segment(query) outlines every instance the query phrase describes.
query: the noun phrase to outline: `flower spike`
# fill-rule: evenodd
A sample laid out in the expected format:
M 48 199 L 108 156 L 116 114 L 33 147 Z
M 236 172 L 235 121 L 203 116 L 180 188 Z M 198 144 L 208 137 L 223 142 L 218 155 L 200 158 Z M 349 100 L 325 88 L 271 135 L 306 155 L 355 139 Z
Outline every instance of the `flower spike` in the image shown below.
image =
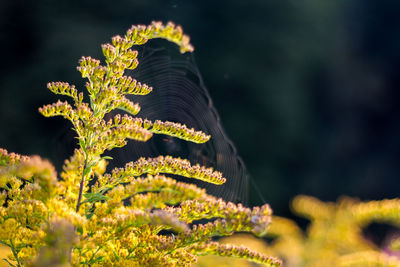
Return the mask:
M 140 158 L 138 161 L 129 163 L 124 168 L 116 169 L 113 172 L 112 177 L 117 180 L 124 181 L 130 177 L 140 176 L 145 173 L 153 174 L 154 175 L 160 173 L 166 173 L 180 175 L 189 178 L 193 178 L 211 183 L 218 184 L 223 184 L 226 180 L 220 172 L 215 171 L 211 168 L 207 168 L 196 165 L 192 166 L 188 160 L 184 160 L 179 158 L 174 158 L 170 156 L 160 156 L 156 158 L 147 158 L 149 159 Z

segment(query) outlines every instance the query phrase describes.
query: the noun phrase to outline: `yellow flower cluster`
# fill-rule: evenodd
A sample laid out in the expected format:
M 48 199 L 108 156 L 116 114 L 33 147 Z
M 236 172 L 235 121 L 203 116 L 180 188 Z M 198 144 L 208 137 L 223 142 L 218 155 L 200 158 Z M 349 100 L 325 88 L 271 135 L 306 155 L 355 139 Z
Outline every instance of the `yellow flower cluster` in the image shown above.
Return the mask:
M 191 266 L 199 255 L 212 254 L 241 258 L 271 266 L 280 266 L 280 261 L 242 247 L 218 244 L 213 241 L 214 237 L 231 235 L 235 232 L 249 232 L 259 236 L 266 235 L 272 212 L 268 205 L 251 209 L 244 207 L 240 204 L 228 203 L 207 194 L 205 190 L 161 175 L 159 173 L 179 175 L 222 185 L 226 180 L 220 172 L 198 165 L 191 165 L 188 160 L 166 156 L 139 160 L 106 173 L 109 157 L 103 155 L 105 150 L 124 146 L 129 138 L 145 142 L 155 134 L 164 134 L 197 143 L 205 143 L 211 136 L 178 123 L 157 121 L 151 122 L 134 116 L 140 111 L 140 106 L 131 100 L 127 95 L 144 95 L 151 92 L 153 88 L 123 74 L 126 69 L 134 69 L 138 64 L 137 51 L 131 50 L 132 46 L 146 43 L 149 39 L 164 38 L 179 45 L 181 52 L 193 51 L 188 36 L 184 35 L 181 28 L 171 23 L 164 25 L 158 21 L 148 26 L 133 26 L 124 37 L 114 36 L 111 43 L 102 46 L 106 64 L 102 66 L 99 60 L 84 56 L 79 62 L 78 71 L 88 80 L 86 87 L 90 99 L 89 103 L 83 102 L 83 95 L 72 85 L 62 82 L 48 83 L 47 88 L 54 93 L 69 96 L 74 104 L 59 101 L 38 109 L 45 117 L 61 116 L 71 121 L 78 136 L 79 147 L 64 165 L 59 180 L 53 165 L 37 156 L 25 157 L 0 149 L 0 242 L 10 248 L 12 253 L 7 260 L 13 266 Z M 116 108 L 128 114 L 122 116 L 115 113 Z
M 46 234 L 45 227 L 52 225 L 53 220 L 63 218 L 73 223 L 77 226 L 82 225 L 86 220 L 75 213 L 74 210 L 64 206 L 63 202 L 57 199 L 56 194 L 58 183 L 54 167 L 47 161 L 37 156 L 29 157 L 24 157 L 13 153 L 8 154 L 6 150 L 0 150 L 0 157 L 3 164 L 0 167 L 0 188 L 2 188 L 0 196 L 0 242 L 5 245 L 11 248 L 12 253 L 7 260 L 19 266 L 30 264 L 39 251 L 46 243 Z
M 368 266 L 387 267 L 396 267 L 400 266 L 400 259 L 395 256 L 391 256 L 387 254 L 376 251 L 367 251 L 357 252 L 347 255 L 342 256 L 339 260 L 339 266 L 354 267 Z
M 269 255 L 269 252 L 267 248 L 267 243 L 265 240 L 258 238 L 253 235 L 244 233 L 240 233 L 232 236 L 225 237 L 218 240 L 218 245 L 222 245 L 224 247 L 231 247 L 233 244 L 235 248 L 239 248 L 244 246 L 252 250 L 252 253 L 257 253 L 261 255 Z M 244 259 L 240 257 L 236 258 L 233 256 L 229 257 L 225 257 L 215 254 L 210 253 L 201 257 L 200 256 L 195 266 L 200 267 L 216 266 L 223 267 L 251 267 L 262 266 L 263 264 L 259 262 L 251 262 Z M 270 260 L 275 261 L 274 257 L 268 257 L 262 256 L 266 260 Z M 271 228 L 267 231 L 270 232 Z
M 15 153 L 8 153 L 8 151 L 2 148 L 0 148 L 0 166 L 5 166 L 9 165 L 11 166 L 21 161 L 25 161 L 29 157 L 25 157 Z
M 152 91 L 152 87 L 149 87 L 148 85 L 138 82 L 134 79 L 128 76 L 124 76 L 119 79 L 118 84 L 116 84 L 116 87 L 121 91 L 126 94 L 142 95 L 146 95 L 150 93 Z
M 376 201 L 372 201 L 358 204 L 353 207 L 352 211 L 357 220 L 360 225 L 368 225 L 372 221 L 376 222 L 393 224 L 395 226 L 400 227 L 400 199 L 385 199 L 387 200 Z
M 41 115 L 43 115 L 47 117 L 54 116 L 62 116 L 67 119 L 71 121 L 74 125 L 75 126 L 79 118 L 76 113 L 73 109 L 72 107 L 67 101 L 63 102 L 59 100 L 59 101 L 53 104 L 44 106 L 38 110 L 43 114 Z
M 146 128 L 149 127 L 149 130 L 154 133 L 165 134 L 185 140 L 197 143 L 203 143 L 209 140 L 210 136 L 198 131 L 195 131 L 193 128 L 189 129 L 184 125 L 178 123 L 168 122 L 169 121 L 164 122 L 157 120 L 153 123 L 149 121 L 145 121 Z
M 213 255 L 213 254 L 221 256 L 226 256 L 235 258 L 235 257 L 243 259 L 248 259 L 246 258 L 252 259 L 253 262 L 258 263 L 263 265 L 267 265 L 276 267 L 281 265 L 281 261 L 273 257 L 266 256 L 260 253 L 251 250 L 243 246 L 237 246 L 229 244 L 222 244 L 215 242 L 211 242 L 205 245 L 197 246 L 193 249 L 205 255 L 209 254 Z
M 305 196 L 297 196 L 292 203 L 292 208 L 295 213 L 310 220 L 310 224 L 305 234 L 292 220 L 273 216 L 271 225 L 267 235 L 275 240 L 268 247 L 268 253 L 282 258 L 287 266 L 400 266 L 400 259 L 389 255 L 363 236 L 363 228 L 373 222 L 388 223 L 400 227 L 400 200 L 398 199 L 364 202 L 345 197 L 341 198 L 337 203 L 323 202 L 313 197 Z
M 174 23 L 170 22 L 164 25 L 160 22 L 152 22 L 152 24 L 148 26 L 143 25 L 133 26 L 128 31 L 126 35 L 126 39 L 137 44 L 142 44 L 146 43 L 149 39 L 158 38 L 162 38 L 172 42 L 176 43 L 180 48 L 181 53 L 188 52 L 192 52 L 194 49 L 190 42 L 190 37 L 184 34 L 180 26 L 176 26 Z
M 73 85 L 71 87 L 68 83 L 62 82 L 53 82 L 47 84 L 47 88 L 54 93 L 57 94 L 69 96 L 75 100 L 78 101 L 78 92 Z M 80 93 L 79 97 L 82 98 L 83 98 L 83 93 Z
M 126 181 L 130 177 L 134 177 L 139 176 L 145 173 L 153 174 L 164 173 L 180 175 L 186 177 L 191 178 L 195 178 L 209 183 L 218 184 L 222 184 L 227 180 L 222 177 L 222 173 L 215 171 L 211 168 L 206 168 L 197 164 L 192 166 L 188 160 L 178 158 L 174 158 L 170 156 L 161 156 L 154 158 L 147 158 L 149 159 L 141 158 L 135 162 L 131 162 L 126 164 L 125 168 L 115 169 L 112 174 L 112 179 L 120 181 Z
M 208 199 L 211 197 L 206 194 L 205 190 L 190 184 L 178 182 L 174 179 L 159 175 L 155 176 L 150 175 L 145 178 L 140 178 L 132 179 L 128 185 L 115 187 L 106 194 L 113 199 L 118 199 L 117 196 L 121 199 L 130 199 L 130 206 L 144 209 L 163 208 L 167 205 L 175 205 L 181 203 L 182 201 L 195 199 L 202 200 Z M 107 184 L 104 188 L 99 188 L 100 184 L 98 183 L 91 189 L 94 191 L 99 192 L 105 188 L 110 188 L 110 184 Z
M 230 235 L 236 231 L 245 231 L 264 235 L 270 220 L 271 211 L 267 205 L 260 208 L 249 209 L 242 206 L 224 202 L 207 195 L 204 190 L 200 189 L 193 185 L 185 184 L 163 176 L 149 176 L 145 178 L 134 179 L 127 185 L 118 185 L 105 193 L 106 201 L 95 202 L 91 208 L 90 218 L 83 227 L 81 241 L 75 248 L 73 256 L 78 263 L 83 264 L 95 263 L 95 259 L 101 257 L 102 262 L 118 263 L 127 261 L 131 264 L 135 263 L 139 266 L 148 266 L 164 264 L 168 266 L 185 266 L 194 262 L 197 255 L 208 253 L 220 254 L 226 256 L 242 257 L 258 262 L 262 261 L 268 266 L 275 266 L 279 261 L 253 252 L 232 247 L 232 251 L 228 253 L 229 249 L 221 251 L 219 247 L 210 246 L 205 252 L 196 245 L 206 246 L 215 236 Z M 209 219 L 216 218 L 214 222 L 189 226 L 194 220 Z M 166 235 L 159 234 L 166 230 L 170 232 Z M 131 205 L 126 205 L 128 199 L 131 199 Z M 150 197 L 146 198 L 147 193 Z

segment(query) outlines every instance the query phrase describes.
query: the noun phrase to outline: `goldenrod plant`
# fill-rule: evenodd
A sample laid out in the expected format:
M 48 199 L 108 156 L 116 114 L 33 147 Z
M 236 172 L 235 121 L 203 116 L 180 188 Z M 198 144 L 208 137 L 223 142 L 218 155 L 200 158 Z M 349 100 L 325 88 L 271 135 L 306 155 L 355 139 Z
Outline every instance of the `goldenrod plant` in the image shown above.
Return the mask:
M 305 234 L 294 221 L 274 215 L 267 236 L 274 239 L 267 251 L 273 255 L 281 257 L 286 266 L 340 266 L 345 267 L 384 266 L 391 267 L 400 266 L 400 258 L 396 257 L 396 250 L 389 250 L 381 248 L 365 237 L 362 230 L 372 223 L 386 223 L 400 228 L 400 199 L 363 202 L 349 197 L 342 197 L 337 203 L 323 202 L 316 198 L 308 196 L 299 195 L 292 202 L 292 210 L 299 215 L 311 221 Z M 392 244 L 395 249 L 397 240 L 395 239 Z
M 232 236 L 221 238 L 218 241 L 219 243 L 227 245 L 231 244 L 241 246 L 239 245 L 245 246 L 254 251 L 268 255 L 269 255 L 268 247 L 266 242 L 260 238 L 258 238 L 251 234 L 239 233 Z M 261 266 L 263 265 L 237 258 L 230 258 L 224 257 L 217 255 L 206 255 L 199 258 L 195 266 L 198 267 L 208 267 L 212 266 L 225 267 L 250 267 Z
M 362 230 L 372 223 L 386 223 L 400 228 L 400 199 L 363 202 L 347 197 L 342 197 L 337 203 L 323 202 L 313 197 L 301 195 L 295 198 L 292 203 L 292 208 L 295 213 L 310 220 L 306 233 L 293 221 L 283 217 L 273 216 L 271 224 L 266 236 L 269 241 L 257 239 L 250 235 L 238 234 L 220 239 L 219 243 L 243 244 L 258 252 L 281 258 L 284 266 L 291 267 L 394 267 L 400 267 L 399 238 L 392 238 L 389 247 L 380 247 L 365 237 Z M 200 258 L 197 264 L 198 267 L 215 266 L 225 266 L 229 267 L 240 266 L 260 266 L 238 259 L 224 258 L 214 254 Z
M 272 212 L 268 204 L 252 209 L 216 198 L 195 185 L 177 181 L 164 175 L 172 174 L 216 184 L 223 184 L 226 180 L 221 173 L 210 168 L 192 164 L 187 160 L 166 155 L 155 158 L 143 158 L 107 172 L 107 163 L 111 158 L 103 155 L 105 151 L 124 146 L 129 139 L 144 142 L 151 138 L 153 134 L 162 134 L 197 143 L 204 143 L 211 137 L 200 131 L 196 131 L 176 122 L 151 121 L 136 116 L 141 108 L 126 95 L 146 95 L 152 91 L 152 87 L 125 75 L 125 70 L 135 69 L 138 65 L 137 52 L 131 47 L 145 44 L 149 39 L 160 38 L 165 39 L 178 45 L 182 53 L 193 51 L 188 36 L 183 34 L 181 27 L 168 23 L 153 22 L 150 26 L 132 26 L 123 37 L 115 36 L 110 44 L 101 45 L 106 64 L 102 65 L 99 60 L 84 56 L 79 62 L 78 70 L 86 80 L 87 96 L 66 82 L 51 82 L 47 87 L 51 92 L 71 98 L 72 103 L 59 101 L 38 109 L 45 117 L 62 116 L 72 123 L 79 145 L 70 159 L 66 160 L 59 178 L 51 163 L 37 156 L 22 156 L 0 149 L 0 242 L 12 251 L 5 260 L 11 266 L 191 266 L 199 255 L 213 254 L 240 258 L 270 266 L 280 266 L 280 260 L 253 251 L 241 246 L 221 244 L 213 241 L 214 237 L 231 235 L 235 232 L 248 232 L 258 236 L 266 235 Z M 118 109 L 123 111 L 124 115 L 115 113 Z

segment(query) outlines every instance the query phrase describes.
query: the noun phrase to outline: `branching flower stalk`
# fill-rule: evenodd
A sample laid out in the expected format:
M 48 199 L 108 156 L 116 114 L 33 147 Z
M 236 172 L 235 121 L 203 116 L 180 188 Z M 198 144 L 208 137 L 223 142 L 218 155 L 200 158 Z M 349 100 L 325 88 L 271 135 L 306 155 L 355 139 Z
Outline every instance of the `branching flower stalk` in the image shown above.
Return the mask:
M 138 125 L 132 117 L 126 117 L 121 122 L 118 116 L 112 121 L 104 122 L 105 115 L 115 109 L 120 109 L 132 115 L 136 115 L 140 110 L 139 105 L 132 102 L 125 97 L 126 94 L 143 95 L 150 93 L 152 88 L 144 84 L 137 83 L 134 79 L 123 75 L 125 69 L 134 69 L 138 66 L 137 52 L 130 49 L 133 45 L 145 44 L 149 39 L 162 38 L 172 41 L 179 45 L 181 52 L 192 51 L 188 36 L 183 35 L 180 27 L 176 27 L 171 23 L 165 26 L 160 23 L 154 23 L 148 27 L 140 26 L 131 28 L 126 34 L 125 38 L 118 36 L 112 37 L 112 44 L 102 45 L 103 54 L 106 58 L 106 66 L 101 66 L 99 61 L 86 56 L 82 58 L 77 69 L 81 72 L 83 78 L 89 79 L 86 85 L 89 94 L 90 106 L 83 102 L 83 93 L 78 94 L 74 86 L 61 82 L 49 83 L 47 87 L 54 93 L 73 97 L 75 110 L 66 102 L 61 102 L 41 108 L 40 112 L 45 116 L 63 116 L 71 121 L 78 136 L 79 143 L 84 155 L 84 163 L 76 207 L 78 213 L 81 203 L 82 196 L 85 186 L 85 181 L 89 181 L 93 175 L 92 169 L 100 160 L 105 148 L 110 150 L 115 147 L 120 147 L 126 144 L 126 138 L 141 141 L 146 141 L 152 136 L 152 132 L 172 134 L 194 142 L 205 142 L 210 138 L 200 132 L 190 131 L 184 126 L 166 122 L 167 127 L 150 127 L 153 123 L 145 121 L 143 125 Z M 163 125 L 159 121 L 156 125 Z
M 161 38 L 176 43 L 182 53 L 192 51 L 193 47 L 180 27 L 170 23 L 153 22 L 150 26 L 132 26 L 123 37 L 115 36 L 110 44 L 103 45 L 102 50 L 105 57 L 105 65 L 101 65 L 99 60 L 83 56 L 77 69 L 87 81 L 86 85 L 89 103 L 84 102 L 84 94 L 66 82 L 51 82 L 46 87 L 55 94 L 71 97 L 73 104 L 60 101 L 38 109 L 45 117 L 62 116 L 71 122 L 76 133 L 79 146 L 70 159 L 66 160 L 59 179 L 51 163 L 36 156 L 29 157 L 17 155 L 0 148 L 0 242 L 10 248 L 12 252 L 6 260 L 11 266 L 116 266 L 190 266 L 196 262 L 198 256 L 208 254 L 243 258 L 269 266 L 280 266 L 280 261 L 245 248 L 213 242 L 214 237 L 231 235 L 235 232 L 249 232 L 261 237 L 266 234 L 272 213 L 268 205 L 251 209 L 238 204 L 228 203 L 207 194 L 205 190 L 194 185 L 176 181 L 160 174 L 172 174 L 216 184 L 223 184 L 226 180 L 220 172 L 200 165 L 193 165 L 187 160 L 166 155 L 155 158 L 142 158 L 106 173 L 107 162 L 112 158 L 103 155 L 105 151 L 124 146 L 129 139 L 145 142 L 155 134 L 162 134 L 197 143 L 205 143 L 211 136 L 176 122 L 149 121 L 135 116 L 140 112 L 140 106 L 127 95 L 146 95 L 152 91 L 152 87 L 124 74 L 125 70 L 135 69 L 138 65 L 137 51 L 130 49 L 136 45 L 141 45 L 154 38 Z M 115 110 L 121 110 L 125 115 L 116 114 Z M 197 223 L 206 218 L 209 223 Z

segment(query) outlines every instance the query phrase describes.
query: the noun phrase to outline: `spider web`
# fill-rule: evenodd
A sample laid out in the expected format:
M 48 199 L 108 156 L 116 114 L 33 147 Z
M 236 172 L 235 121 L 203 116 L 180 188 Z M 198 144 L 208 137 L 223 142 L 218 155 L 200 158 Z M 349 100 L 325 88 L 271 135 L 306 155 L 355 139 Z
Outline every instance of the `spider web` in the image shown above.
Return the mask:
M 238 155 L 235 147 L 221 126 L 220 119 L 202 79 L 193 57 L 191 53 L 180 54 L 175 46 L 165 45 L 165 41 L 152 40 L 143 47 L 139 48 L 139 66 L 131 73 L 127 73 L 139 81 L 153 87 L 153 91 L 145 96 L 131 96 L 130 99 L 140 104 L 141 110 L 138 117 L 156 120 L 178 122 L 211 135 L 211 139 L 203 144 L 197 144 L 164 135 L 154 135 L 147 143 L 133 141 L 129 141 L 128 145 L 111 153 L 113 158 L 112 165 L 120 166 L 127 162 L 136 160 L 140 157 L 155 157 L 161 155 L 169 155 L 188 159 L 193 164 L 198 163 L 207 167 L 211 167 L 223 173 L 227 180 L 224 185 L 214 185 L 192 179 L 173 177 L 179 180 L 195 184 L 206 189 L 208 193 L 229 201 L 246 203 L 248 198 L 248 178 L 244 163 Z

